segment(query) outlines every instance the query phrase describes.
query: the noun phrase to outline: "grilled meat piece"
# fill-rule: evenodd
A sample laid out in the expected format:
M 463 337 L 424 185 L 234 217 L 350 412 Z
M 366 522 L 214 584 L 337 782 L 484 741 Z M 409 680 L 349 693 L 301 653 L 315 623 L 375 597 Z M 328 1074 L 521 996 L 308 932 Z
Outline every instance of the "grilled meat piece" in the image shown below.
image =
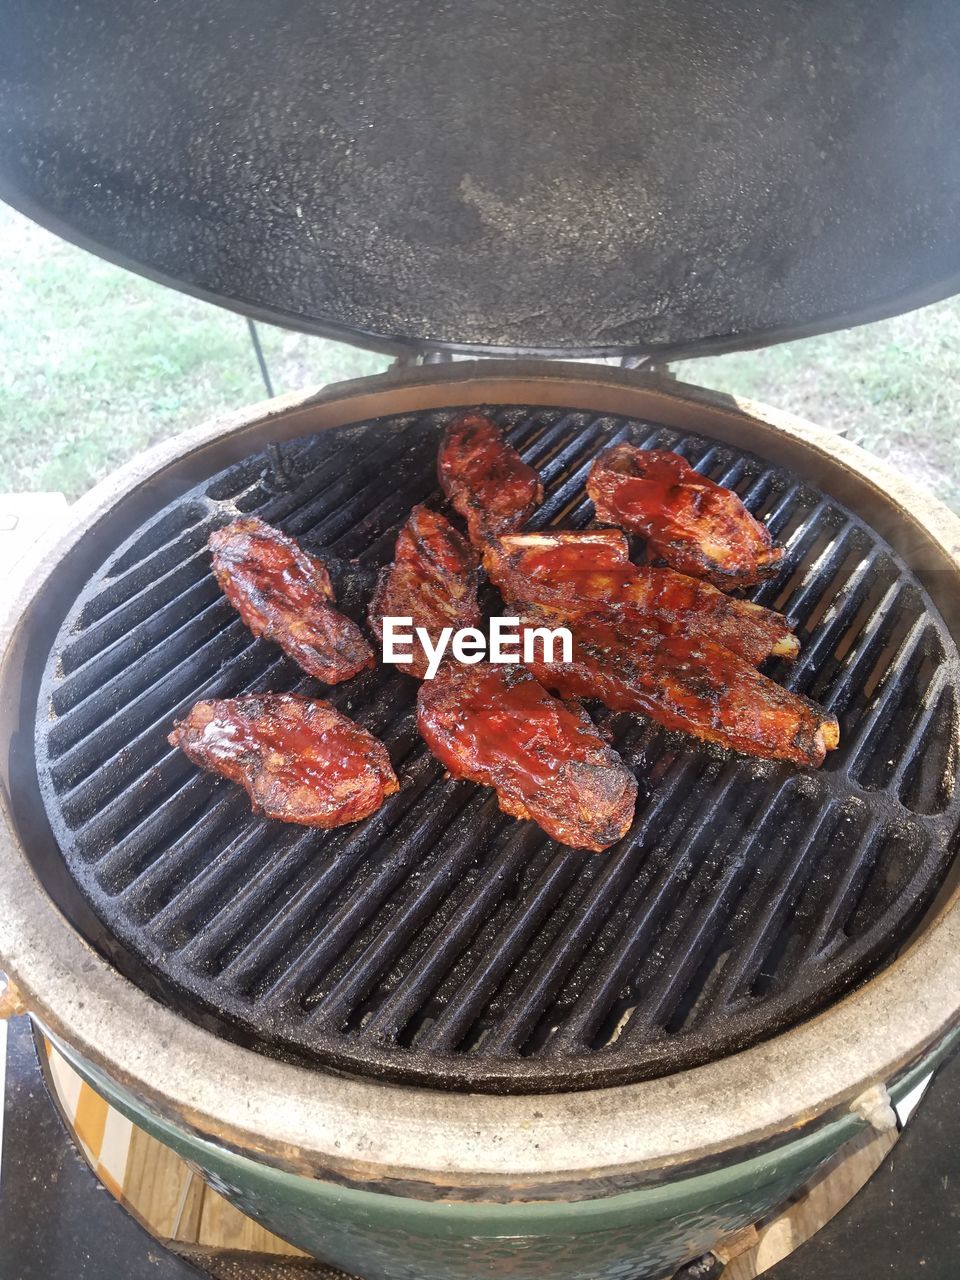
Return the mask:
M 519 454 L 505 439 L 502 431 L 485 415 L 475 412 L 466 412 L 453 419 L 447 426 L 441 443 L 438 460 L 438 475 L 443 492 L 466 521 L 471 541 L 480 546 L 485 536 L 519 528 L 542 500 L 543 490 L 537 472 L 522 461 Z
M 696 472 L 685 459 L 670 451 L 643 450 L 622 442 L 599 454 L 586 483 L 599 520 L 645 536 L 649 551 L 677 570 L 704 579 L 725 590 L 753 585 L 777 572 L 785 550 L 774 543 L 768 530 L 749 513 L 737 495 Z
M 254 810 L 285 822 L 330 828 L 357 821 L 372 815 L 399 786 L 386 750 L 378 740 L 326 702 L 287 694 L 266 694 L 197 702 L 184 720 L 176 723 L 168 739 L 195 763 L 246 787 Z
M 567 704 L 549 695 L 523 667 L 483 663 L 475 665 L 446 664 L 434 679 L 421 685 L 418 698 L 418 727 L 431 750 L 454 777 L 466 777 L 496 789 L 500 808 L 515 817 L 533 819 L 553 838 L 570 846 L 601 851 L 623 836 L 631 825 L 638 785 L 615 752 L 605 744 L 584 710 L 577 704 Z
M 565 696 L 597 698 L 612 710 L 642 712 L 667 729 L 679 730 L 749 755 L 817 767 L 840 740 L 837 719 L 808 700 L 791 693 L 765 677 L 745 660 L 707 639 L 648 632 L 625 641 L 613 629 L 594 622 L 585 630 L 573 625 L 573 662 L 545 662 L 538 656 L 526 664 L 541 683 Z
M 226 596 L 253 634 L 274 641 L 309 674 L 328 684 L 339 683 L 374 665 L 374 653 L 357 625 L 330 605 L 335 594 L 327 570 L 320 561 L 304 552 L 294 540 L 257 518 L 243 518 L 209 535 L 213 572 Z
M 708 638 L 755 664 L 772 655 L 795 658 L 800 648 L 784 616 L 755 604 L 726 595 L 711 585 L 666 568 L 639 567 L 630 562 L 627 538 L 616 529 L 584 532 L 561 531 L 541 534 L 511 534 L 486 541 L 483 564 L 511 611 L 557 623 L 591 616 L 616 628 L 625 637 L 650 631 Z
M 479 559 L 471 545 L 440 515 L 423 506 L 416 506 L 398 535 L 393 564 L 381 570 L 369 610 L 369 622 L 374 634 L 381 637 L 383 617 L 411 617 L 413 628 L 423 627 L 435 644 L 443 628 L 480 627 L 482 615 L 477 602 Z M 421 643 L 415 636 L 412 647 L 412 663 L 398 668 L 421 679 L 427 671 L 428 659 Z

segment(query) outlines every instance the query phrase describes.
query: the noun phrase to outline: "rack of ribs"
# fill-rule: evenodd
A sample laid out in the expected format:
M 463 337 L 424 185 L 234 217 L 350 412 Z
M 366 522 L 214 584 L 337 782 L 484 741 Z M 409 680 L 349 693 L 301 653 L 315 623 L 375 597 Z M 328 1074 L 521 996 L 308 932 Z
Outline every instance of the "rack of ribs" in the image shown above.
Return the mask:
M 381 570 L 369 609 L 369 623 L 374 634 L 381 637 L 383 617 L 410 617 L 414 630 L 411 663 L 399 668 L 422 679 L 427 671 L 428 657 L 414 631 L 419 627 L 425 629 L 435 645 L 444 627 L 455 629 L 481 626 L 483 618 L 477 602 L 479 559 L 473 548 L 443 516 L 421 505 L 415 507 L 397 537 L 393 564 Z
M 484 663 L 468 666 L 447 662 L 434 679 L 421 685 L 418 697 L 418 727 L 429 748 L 454 777 L 467 778 L 496 789 L 500 809 L 516 818 L 532 818 L 553 838 L 566 845 L 600 852 L 625 835 L 632 821 L 637 793 L 637 781 L 618 756 L 602 739 L 586 712 L 577 703 L 566 703 L 550 695 L 524 667 Z
M 749 662 L 708 639 L 648 632 L 626 640 L 606 624 L 592 620 L 574 625 L 572 662 L 545 661 L 535 653 L 527 666 L 544 686 L 566 696 L 598 699 L 613 711 L 641 712 L 667 729 L 678 730 L 748 755 L 817 767 L 840 740 L 837 719 L 809 700 L 792 693 L 759 673 Z
M 710 639 L 757 665 L 769 656 L 796 658 L 800 645 L 783 615 L 753 603 L 726 595 L 708 583 L 670 569 L 635 565 L 630 559 L 627 538 L 617 530 L 507 534 L 485 541 L 483 563 L 492 582 L 498 587 L 508 608 L 520 615 L 531 615 L 557 623 L 592 616 L 617 628 L 624 637 L 652 631 Z
M 444 432 L 438 456 L 438 475 L 441 488 L 457 512 L 465 519 L 471 541 L 479 547 L 486 536 L 519 528 L 542 500 L 543 492 L 538 473 L 524 462 L 517 451 L 507 442 L 501 429 L 482 413 L 466 412 L 451 420 Z
M 277 643 L 305 672 L 328 684 L 337 684 L 374 665 L 374 654 L 357 624 L 333 607 L 334 589 L 323 562 L 305 552 L 294 540 L 258 518 L 243 518 L 212 533 L 208 541 L 214 574 L 224 593 L 252 633 Z
M 201 701 L 194 705 L 184 720 L 176 722 L 168 740 L 198 765 L 245 787 L 255 812 L 283 821 L 329 829 L 371 816 L 399 786 L 384 745 L 328 703 L 289 694 L 253 694 L 232 699 Z
M 594 504 L 598 520 L 644 536 L 649 552 L 680 572 L 700 577 L 726 590 L 753 585 L 777 573 L 785 550 L 774 543 L 768 530 L 749 513 L 737 495 L 697 472 L 683 457 L 670 451 L 646 450 L 621 442 L 598 455 L 587 480 L 587 491 Z

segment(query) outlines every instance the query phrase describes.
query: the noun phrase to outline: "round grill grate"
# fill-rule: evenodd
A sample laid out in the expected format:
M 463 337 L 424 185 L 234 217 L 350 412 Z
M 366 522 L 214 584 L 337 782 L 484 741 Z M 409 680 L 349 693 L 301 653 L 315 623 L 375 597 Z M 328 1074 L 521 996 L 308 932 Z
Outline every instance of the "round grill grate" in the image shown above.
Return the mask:
M 434 464 L 445 412 L 375 420 L 286 445 L 283 488 L 262 454 L 231 467 L 159 512 L 107 560 L 78 595 L 49 657 L 38 714 L 37 757 L 44 802 L 69 871 L 114 940 L 151 972 L 168 1002 L 265 1051 L 362 1074 L 446 1087 L 523 1092 L 593 1087 L 670 1072 L 736 1051 L 816 1011 L 891 958 L 939 886 L 955 846 L 958 654 L 952 639 L 918 582 L 885 542 L 836 501 L 754 456 L 649 423 L 554 409 L 491 408 L 543 479 L 547 496 L 530 527 L 585 525 L 593 515 L 583 485 L 593 456 L 614 439 L 679 450 L 701 470 L 737 490 L 789 549 L 780 576 L 753 593 L 795 621 L 804 649 L 796 665 L 770 663 L 770 674 L 839 714 L 843 743 L 818 773 L 722 755 L 633 717 L 600 714 L 641 784 L 632 833 L 604 856 L 565 851 L 534 826 L 502 816 L 490 791 L 445 778 L 415 733 L 415 681 L 384 668 L 326 692 L 272 646 L 251 637 L 216 587 L 204 546 L 211 530 L 243 513 L 255 513 L 334 558 L 341 604 L 359 618 L 375 567 L 390 560 L 396 531 L 414 503 L 437 497 Z M 197 769 L 165 743 L 170 724 L 198 698 L 290 689 L 324 695 L 386 742 L 403 787 L 367 822 L 327 833 L 252 817 L 243 791 Z

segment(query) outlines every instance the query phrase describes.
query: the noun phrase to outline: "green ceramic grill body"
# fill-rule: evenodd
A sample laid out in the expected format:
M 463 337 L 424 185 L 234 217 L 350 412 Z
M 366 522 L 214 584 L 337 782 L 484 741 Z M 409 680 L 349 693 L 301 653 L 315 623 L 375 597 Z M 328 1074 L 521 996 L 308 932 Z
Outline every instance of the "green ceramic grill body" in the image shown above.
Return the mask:
M 510 1280 L 644 1280 L 670 1276 L 687 1261 L 703 1256 L 729 1236 L 785 1205 L 843 1145 L 869 1128 L 853 1113 L 756 1154 L 745 1153 L 726 1166 L 685 1177 L 665 1178 L 628 1193 L 589 1195 L 563 1201 L 424 1200 L 294 1175 L 205 1139 L 162 1117 L 62 1043 L 56 1046 L 84 1079 L 124 1115 L 195 1167 L 207 1183 L 243 1212 L 300 1249 L 363 1280 L 471 1280 L 488 1275 Z M 933 1070 L 948 1049 L 944 1044 L 889 1088 L 895 1102 Z

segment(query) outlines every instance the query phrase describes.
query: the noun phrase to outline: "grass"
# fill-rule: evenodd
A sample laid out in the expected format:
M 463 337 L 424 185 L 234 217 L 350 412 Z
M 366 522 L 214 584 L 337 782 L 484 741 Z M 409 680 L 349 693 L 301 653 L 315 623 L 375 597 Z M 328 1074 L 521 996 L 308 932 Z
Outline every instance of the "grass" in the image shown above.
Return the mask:
M 129 274 L 61 241 L 0 204 L 0 489 L 61 490 L 71 499 L 143 447 L 217 413 L 261 398 L 265 395 L 244 319 Z M 884 457 L 960 511 L 960 300 L 954 299 L 874 325 L 766 349 L 680 363 L 675 371 L 685 380 L 769 402 L 836 429 Z M 261 337 L 275 387 L 279 392 L 353 377 L 385 368 L 385 358 L 342 345 L 261 325 Z
M 960 511 L 960 299 L 956 298 L 874 324 L 756 351 L 691 361 L 675 367 L 680 378 L 774 404 L 836 430 L 892 463 L 895 467 Z
M 0 490 L 60 490 L 72 499 L 143 447 L 218 413 L 266 396 L 244 318 L 164 288 L 111 265 L 59 240 L 0 204 Z M 386 358 L 264 325 L 261 338 L 275 388 L 284 390 L 357 376 L 385 368 Z

